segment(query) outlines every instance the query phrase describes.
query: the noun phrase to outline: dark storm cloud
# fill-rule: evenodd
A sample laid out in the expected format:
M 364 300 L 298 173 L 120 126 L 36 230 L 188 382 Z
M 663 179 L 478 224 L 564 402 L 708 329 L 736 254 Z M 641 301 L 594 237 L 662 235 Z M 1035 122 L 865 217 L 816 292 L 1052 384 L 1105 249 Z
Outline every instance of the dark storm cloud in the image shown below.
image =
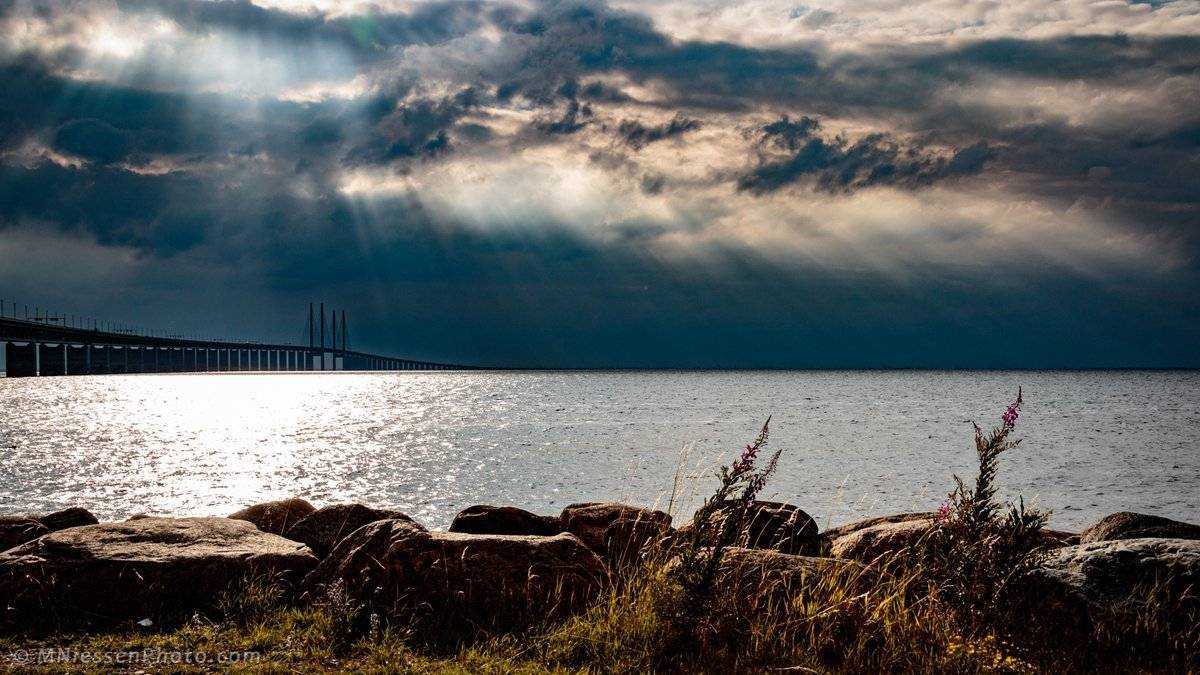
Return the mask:
M 569 100 L 561 116 L 557 119 L 541 120 L 534 125 L 547 135 L 568 135 L 573 134 L 581 130 L 591 122 L 593 115 L 591 107 L 585 103 L 581 105 L 577 100 Z
M 0 86 L 12 94 L 0 100 L 1 149 L 18 154 L 0 165 L 0 231 L 20 225 L 86 234 L 101 245 L 127 247 L 152 257 L 168 257 L 206 244 L 228 252 L 266 227 L 283 234 L 294 228 L 323 228 L 314 219 L 333 215 L 320 206 L 336 191 L 333 172 L 347 164 L 392 164 L 448 152 L 452 126 L 475 102 L 469 89 L 439 100 L 402 100 L 389 95 L 363 103 L 298 104 L 283 102 L 264 103 L 265 123 L 220 114 L 222 100 L 215 95 L 192 97 L 95 82 L 79 82 L 56 76 L 29 58 L 0 67 Z M 43 158 L 19 158 L 20 148 L 40 144 L 83 165 L 62 167 Z M 307 197 L 293 194 L 288 183 L 303 175 L 310 184 Z M 165 163 L 160 167 L 138 168 L 156 160 Z
M 819 189 L 830 192 L 847 192 L 862 188 L 885 185 L 912 188 L 930 185 L 937 181 L 976 174 L 997 154 L 983 141 L 957 150 L 949 157 L 935 155 L 920 147 L 906 147 L 885 134 L 870 134 L 852 143 L 841 136 L 830 138 L 819 135 L 820 123 L 808 116 L 793 122 L 786 115 L 762 128 L 758 143 L 761 148 L 775 148 L 787 151 L 782 157 L 764 156 L 756 167 L 738 179 L 738 189 L 760 194 L 776 190 L 793 183 L 809 181 Z
M 706 114 L 764 106 L 783 106 L 834 116 L 874 115 L 910 125 L 916 139 L 903 141 L 886 132 L 853 139 L 835 137 L 804 138 L 805 146 L 762 157 L 736 181 L 739 189 L 761 195 L 798 182 L 832 192 L 884 185 L 915 188 L 992 171 L 1013 172 L 1028 190 L 1066 202 L 1075 200 L 1092 167 L 1114 165 L 1113 174 L 1127 182 L 1099 186 L 1093 178 L 1084 192 L 1115 188 L 1132 206 L 1124 215 L 1152 231 L 1165 222 L 1196 224 L 1195 211 L 1200 199 L 1194 192 L 1195 158 L 1190 142 L 1200 124 L 1200 112 L 1176 129 L 1151 132 L 1131 142 L 1123 133 L 1063 128 L 1058 120 L 1032 121 L 1016 100 L 1011 107 L 979 106 L 972 109 L 945 99 L 943 91 L 969 85 L 986 89 L 997 76 L 1023 77 L 1049 83 L 1136 86 L 1175 77 L 1196 86 L 1200 63 L 1200 38 L 1108 36 L 981 40 L 949 48 L 933 45 L 831 55 L 817 46 L 757 49 L 717 42 L 675 41 L 661 34 L 643 17 L 611 10 L 597 3 L 545 3 L 529 17 L 515 12 L 504 27 L 533 39 L 527 58 L 498 87 L 503 98 L 518 93 L 552 106 L 565 87 L 590 74 L 618 72 L 637 82 L 654 82 L 667 88 L 665 104 L 688 111 L 688 117 L 703 125 Z M 545 130 L 575 132 L 583 126 L 577 105 L 569 105 L 558 117 L 543 123 Z M 658 135 L 627 121 L 623 135 L 634 146 Z M 771 137 L 778 143 L 799 129 L 784 129 Z M 1151 178 L 1139 184 L 1137 171 Z M 805 124 L 800 115 L 791 124 Z
M 66 232 L 88 235 L 101 245 L 130 247 L 153 256 L 169 256 L 200 244 L 220 214 L 219 202 L 205 181 L 187 175 L 147 176 L 104 167 L 77 170 L 46 164 L 35 168 L 7 167 L 0 169 L 0 234 L 7 225 L 44 223 Z
M 920 73 L 926 72 L 948 79 L 971 78 L 989 74 L 1017 74 L 1041 79 L 1070 80 L 1081 78 L 1096 81 L 1147 73 L 1194 74 L 1200 42 L 1200 36 L 1175 36 L 1151 38 L 1137 38 L 1125 35 L 1108 36 L 1076 36 L 1042 40 L 996 39 L 966 44 L 958 48 L 914 56 L 900 63 L 905 69 Z
M 201 33 L 226 32 L 301 46 L 319 41 L 332 43 L 360 54 L 377 53 L 397 45 L 438 43 L 472 32 L 483 23 L 484 2 L 468 0 L 421 3 L 408 13 L 388 13 L 374 12 L 351 17 L 333 17 L 311 12 L 302 14 L 261 7 L 247 0 L 118 0 L 117 6 L 124 12 L 157 14 L 170 19 L 186 30 Z
M 40 138 L 55 149 L 93 161 L 113 163 L 137 157 L 145 158 L 165 154 L 212 151 L 216 146 L 215 136 L 220 132 L 220 124 L 198 112 L 193 101 L 176 94 L 145 91 L 134 88 L 67 80 L 55 75 L 35 59 L 23 58 L 11 63 L 0 63 L 0 85 L 6 93 L 0 100 L 0 148 L 12 148 L 28 140 Z
M 676 41 L 656 30 L 646 17 L 613 10 L 595 2 L 541 2 L 530 16 L 515 11 L 495 17 L 500 27 L 524 37 L 531 46 L 519 69 L 497 84 L 502 99 L 518 93 L 548 105 L 556 99 L 561 86 L 592 73 L 620 72 L 639 83 L 653 81 L 669 87 L 673 106 L 715 111 L 741 110 L 763 104 L 796 104 L 825 115 L 846 114 L 864 110 L 924 112 L 943 89 L 1005 75 L 1026 76 L 1050 82 L 1084 80 L 1100 82 L 1194 74 L 1200 65 L 1200 37 L 1166 37 L 1101 36 L 1036 39 L 993 39 L 966 43 L 961 46 L 902 46 L 868 51 L 833 54 L 816 43 L 785 48 L 754 48 L 722 42 Z
M 385 174 L 448 160 L 477 144 L 509 157 L 535 144 L 580 144 L 597 135 L 612 144 L 589 157 L 649 199 L 675 197 L 683 182 L 641 162 L 654 142 L 729 125 L 727 116 L 790 113 L 759 122 L 743 145 L 745 170 L 720 176 L 716 188 L 771 200 L 796 187 L 832 194 L 888 186 L 912 190 L 975 176 L 1062 210 L 1078 203 L 1138 234 L 1167 235 L 1189 253 L 1198 247 L 1200 113 L 1174 108 L 1171 119 L 1099 128 L 1026 109 L 1020 100 L 955 104 L 946 92 L 1011 76 L 1039 83 L 1137 87 L 1175 77 L 1180 87 L 1197 84 L 1200 38 L 1103 37 L 984 41 L 833 53 L 818 44 L 759 48 L 714 41 L 673 39 L 642 16 L 593 3 L 544 2 L 525 7 L 467 2 L 425 2 L 411 12 L 336 18 L 262 8 L 247 2 L 122 0 L 122 11 L 166 15 L 193 35 L 228 34 L 282 45 L 304 76 L 313 44 L 346 50 L 379 87 L 363 99 L 300 102 L 171 89 L 169 77 L 148 85 L 71 79 L 80 54 L 18 55 L 0 66 L 0 236 L 24 228 L 132 250 L 146 260 L 196 264 L 221 281 L 249 276 L 287 300 L 329 292 L 369 307 L 374 319 L 359 345 L 490 365 L 643 366 L 1197 365 L 1192 345 L 1200 336 L 1195 265 L 1111 287 L 1083 274 L 1019 263 L 996 277 L 929 264 L 901 283 L 884 275 L 788 261 L 734 242 L 708 244 L 697 251 L 704 265 L 671 265 L 649 251 L 659 238 L 706 226 L 702 212 L 686 223 L 606 222 L 602 238 L 536 212 L 515 228 L 461 223 L 419 195 L 351 198 L 338 189 L 339 173 L 349 168 Z M 471 63 L 430 86 L 386 57 L 404 46 L 444 43 L 489 24 L 500 28 L 506 68 Z M 528 114 L 535 127 L 503 139 L 487 125 L 487 107 L 506 107 Z M 862 118 L 886 132 L 846 136 L 817 120 Z M 89 6 L 42 3 L 36 10 L 67 16 Z M 936 241 L 966 235 L 931 224 L 922 235 Z M 439 66 L 471 57 L 449 49 L 429 57 Z M 639 91 L 653 91 L 654 101 L 637 101 Z
M 1195 252 L 1200 234 L 1200 153 L 1187 140 L 1195 127 L 1188 125 L 1131 137 L 1122 131 L 1106 132 L 1077 128 L 1061 122 L 1017 126 L 994 134 L 1007 148 L 997 163 L 1012 175 L 1019 189 L 1029 194 L 1049 197 L 1097 209 L 1098 213 L 1116 214 L 1120 221 L 1137 227 L 1140 231 L 1188 243 L 1188 248 Z
M 376 99 L 367 108 L 372 123 L 369 132 L 359 145 L 351 150 L 347 158 L 352 163 L 382 164 L 415 157 L 440 155 L 450 149 L 449 131 L 475 104 L 475 91 L 469 87 L 455 95 L 434 100 L 401 101 L 386 97 Z
M 592 2 L 542 2 L 529 10 L 476 3 L 430 3 L 408 13 L 331 18 L 319 13 L 298 14 L 259 7 L 246 1 L 122 0 L 123 11 L 162 13 L 191 31 L 248 33 L 301 44 L 315 40 L 341 41 L 357 50 L 440 40 L 469 32 L 488 20 L 520 39 L 525 51 L 515 68 L 498 77 L 485 71 L 454 96 L 413 100 L 407 81 L 365 103 L 306 105 L 267 104 L 272 117 L 258 127 L 214 118 L 196 97 L 58 80 L 28 57 L 10 64 L 0 74 L 10 95 L 0 106 L 3 148 L 37 137 L 56 150 L 98 164 L 141 163 L 163 155 L 215 159 L 238 152 L 263 151 L 325 182 L 339 164 L 385 164 L 444 155 L 459 143 L 486 142 L 491 136 L 487 127 L 463 119 L 478 106 L 481 91 L 501 105 L 519 93 L 540 111 L 535 128 L 562 143 L 598 119 L 592 104 L 631 101 L 619 88 L 584 79 L 596 74 L 621 73 L 635 82 L 657 82 L 680 113 L 666 125 L 648 126 L 632 118 L 616 121 L 617 136 L 632 149 L 694 130 L 713 112 L 770 106 L 839 114 L 860 110 L 911 115 L 917 138 L 903 141 L 887 132 L 853 138 L 816 134 L 816 117 L 784 117 L 764 127 L 756 144 L 747 147 L 748 169 L 736 179 L 736 188 L 757 195 L 798 183 L 833 192 L 885 185 L 915 188 L 994 169 L 1019 171 L 1036 191 L 1070 197 L 1097 167 L 1148 213 L 1190 214 L 1197 200 L 1184 189 L 1194 174 L 1191 149 L 1200 119 L 1177 128 L 1147 132 L 1134 142 L 1046 122 L 1013 124 L 1012 113 L 992 108 L 967 109 L 937 102 L 940 90 L 1006 73 L 1052 80 L 1106 81 L 1194 74 L 1200 65 L 1200 38 L 1101 37 L 985 41 L 948 48 L 927 46 L 830 56 L 817 47 L 755 48 L 718 42 L 674 40 L 655 29 L 647 18 Z M 648 194 L 662 191 L 660 176 L 643 182 Z M 1154 179 L 1139 185 L 1135 174 L 1145 168 Z
M 756 49 L 720 42 L 676 41 L 656 30 L 646 17 L 612 10 L 597 2 L 542 2 L 530 17 L 517 12 L 495 16 L 498 26 L 528 40 L 532 45 L 518 72 L 509 75 L 501 85 L 501 98 L 519 93 L 534 101 L 549 103 L 556 98 L 563 84 L 593 73 L 622 72 L 639 82 L 655 80 L 670 84 L 678 93 L 680 100 L 717 109 L 741 109 L 747 102 L 736 97 L 768 94 L 800 83 L 802 78 L 817 72 L 816 54 L 808 50 Z
M 623 120 L 618 127 L 618 133 L 625 144 L 635 149 L 640 149 L 651 143 L 683 135 L 702 126 L 699 120 L 688 118 L 681 115 L 677 115 L 670 121 L 661 125 L 647 126 L 636 120 Z

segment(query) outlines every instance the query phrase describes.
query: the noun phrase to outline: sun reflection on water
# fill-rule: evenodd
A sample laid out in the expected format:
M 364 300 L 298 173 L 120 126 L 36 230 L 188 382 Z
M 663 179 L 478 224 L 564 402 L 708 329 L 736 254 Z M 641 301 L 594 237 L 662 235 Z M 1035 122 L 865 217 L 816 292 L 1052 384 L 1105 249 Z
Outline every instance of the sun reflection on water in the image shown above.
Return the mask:
M 257 501 L 300 496 L 320 505 L 345 501 L 399 509 L 433 527 L 445 527 L 457 511 L 475 503 L 514 504 L 549 514 L 574 501 L 611 500 L 652 504 L 670 490 L 680 446 L 694 442 L 693 460 L 710 466 L 740 446 L 774 412 L 771 444 L 786 451 L 765 497 L 800 504 L 825 524 L 885 513 L 933 508 L 948 489 L 951 474 L 970 472 L 969 426 L 962 422 L 993 410 L 1021 383 L 1028 407 L 1020 428 L 1025 442 L 1004 466 L 1004 489 L 1040 499 L 1061 527 L 1077 526 L 1100 514 L 1129 508 L 1193 521 L 1200 516 L 1200 456 L 1192 451 L 1200 416 L 1200 372 L 1099 373 L 920 373 L 502 373 L 446 373 L 146 375 L 0 379 L 0 514 L 42 513 L 78 504 L 109 520 L 136 514 L 223 515 Z

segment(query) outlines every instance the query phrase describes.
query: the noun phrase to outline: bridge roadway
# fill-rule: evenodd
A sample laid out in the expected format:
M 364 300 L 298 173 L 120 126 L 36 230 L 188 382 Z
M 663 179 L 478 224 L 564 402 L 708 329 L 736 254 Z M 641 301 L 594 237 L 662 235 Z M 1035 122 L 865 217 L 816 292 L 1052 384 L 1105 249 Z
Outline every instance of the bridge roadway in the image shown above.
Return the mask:
M 467 369 L 461 366 L 401 359 L 330 347 L 195 340 L 155 337 L 64 326 L 12 318 L 0 318 L 0 372 L 10 377 L 95 374 L 265 371 L 418 371 Z

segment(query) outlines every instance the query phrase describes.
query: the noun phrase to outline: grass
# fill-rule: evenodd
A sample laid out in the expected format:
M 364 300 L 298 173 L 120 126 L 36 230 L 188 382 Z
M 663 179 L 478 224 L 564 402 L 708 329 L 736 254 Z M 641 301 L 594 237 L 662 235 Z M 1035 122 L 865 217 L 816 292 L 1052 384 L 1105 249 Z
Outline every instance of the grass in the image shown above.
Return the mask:
M 664 555 L 625 569 L 593 604 L 575 616 L 517 631 L 493 630 L 451 635 L 422 633 L 438 629 L 365 620 L 345 596 L 305 607 L 291 606 L 287 597 L 259 579 L 226 594 L 213 617 L 196 616 L 179 626 L 144 628 L 131 624 L 100 633 L 26 633 L 0 637 L 0 654 L 44 648 L 94 653 L 150 651 L 204 653 L 212 660 L 221 652 L 254 652 L 259 658 L 232 666 L 142 663 L 138 669 L 193 673 L 225 668 L 254 673 L 315 672 L 514 673 L 771 672 L 1004 672 L 1189 672 L 1200 668 L 1200 639 L 1195 608 L 1179 607 L 1179 597 L 1151 590 L 1141 602 L 1104 617 L 1085 634 L 1045 641 L 1023 640 L 1018 635 L 1054 632 L 1031 613 L 1017 631 L 1011 624 L 964 625 L 956 608 L 943 604 L 928 586 L 928 571 L 904 556 L 876 566 L 828 565 L 790 579 L 758 576 L 755 569 L 717 577 L 717 591 L 700 620 L 683 625 L 677 619 L 685 594 Z M 40 665 L 35 672 L 103 672 L 110 667 L 96 663 Z M 9 662 L 0 669 L 23 672 L 19 664 Z
M 357 621 L 353 604 L 333 602 L 297 608 L 256 582 L 229 594 L 223 605 L 225 614 L 210 618 L 197 616 L 182 625 L 149 629 L 127 626 L 100 633 L 55 633 L 12 635 L 0 638 L 0 654 L 44 649 L 69 649 L 92 654 L 147 651 L 205 653 L 211 662 L 219 652 L 253 652 L 258 659 L 232 666 L 142 663 L 136 669 L 193 672 L 227 669 L 253 673 L 315 672 L 516 673 L 771 672 L 943 672 L 947 673 L 1024 672 L 1188 672 L 1200 668 L 1200 646 L 1193 614 L 1183 613 L 1166 598 L 1154 598 L 1132 611 L 1111 614 L 1085 635 L 1048 644 L 1018 642 L 1003 626 L 964 630 L 955 611 L 934 601 L 923 588 L 923 573 L 898 562 L 886 569 L 833 566 L 793 579 L 749 588 L 723 577 L 717 581 L 731 586 L 684 635 L 675 618 L 682 592 L 669 567 L 655 563 L 632 568 L 582 614 L 518 632 L 492 631 L 460 636 L 454 641 L 393 625 Z M 108 666 L 64 663 L 29 668 L 29 672 L 104 672 Z M 1036 616 L 1028 616 L 1029 628 L 1043 629 Z M 0 668 L 20 673 L 20 664 L 9 663 Z

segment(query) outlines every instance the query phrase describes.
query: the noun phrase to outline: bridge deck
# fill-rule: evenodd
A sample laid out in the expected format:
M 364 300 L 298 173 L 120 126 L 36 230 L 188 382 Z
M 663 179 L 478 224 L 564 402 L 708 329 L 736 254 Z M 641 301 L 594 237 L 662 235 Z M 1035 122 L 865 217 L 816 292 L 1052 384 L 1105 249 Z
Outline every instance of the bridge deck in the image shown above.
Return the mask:
M 0 318 L 0 371 L 9 377 L 125 373 L 361 370 L 458 370 L 467 368 L 454 365 L 410 360 L 340 349 L 281 344 L 195 340 L 137 335 L 49 324 L 41 321 Z

